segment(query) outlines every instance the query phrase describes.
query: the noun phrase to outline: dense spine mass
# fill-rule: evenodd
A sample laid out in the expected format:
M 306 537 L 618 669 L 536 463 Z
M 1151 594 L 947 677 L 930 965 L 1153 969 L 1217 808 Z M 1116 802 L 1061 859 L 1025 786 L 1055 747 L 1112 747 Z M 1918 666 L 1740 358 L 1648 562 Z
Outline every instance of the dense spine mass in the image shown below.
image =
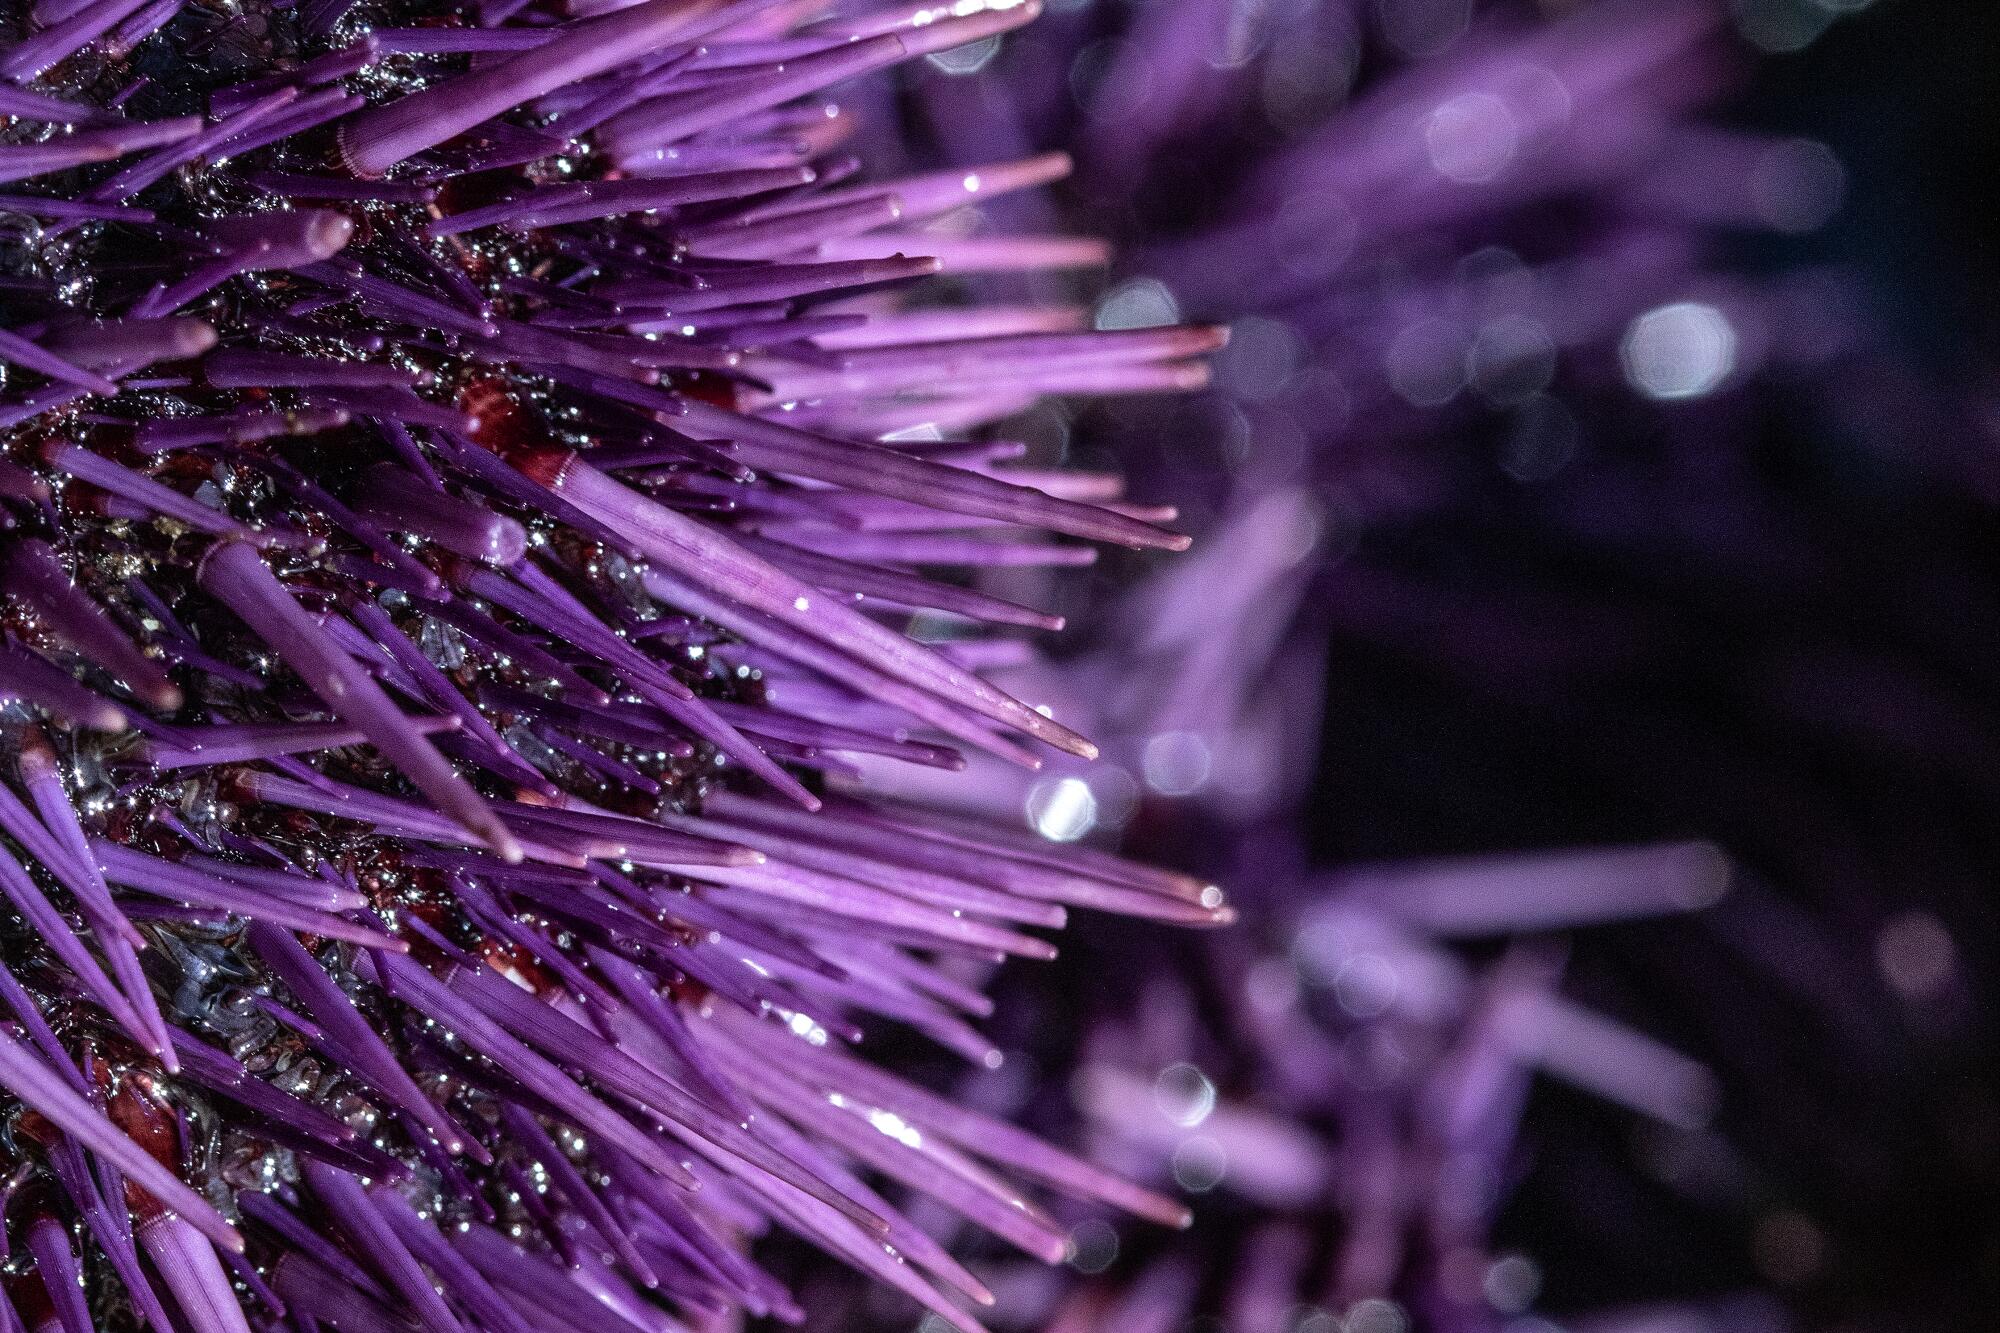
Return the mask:
M 1085 738 L 981 678 L 1011 650 L 981 626 L 1061 627 L 1059 618 L 970 588 L 951 568 L 1079 562 L 1092 542 L 1179 550 L 1168 512 L 1117 502 L 1106 478 L 1006 468 L 1022 451 L 978 432 L 1046 393 L 1125 393 L 1198 385 L 1213 329 L 1092 332 L 1071 308 L 974 303 L 978 276 L 1094 263 L 1094 242 L 980 234 L 974 204 L 1061 176 L 1059 155 L 870 183 L 840 150 L 855 125 L 826 88 L 1030 20 L 1026 3 L 843 11 L 765 0 L 203 3 L 193 0 L 23 0 L 0 18 L 0 691 L 4 697 L 0 1086 L 8 1094 L 5 1323 L 38 1329 L 669 1330 L 797 1309 L 744 1245 L 773 1226 L 802 1235 L 965 1328 L 987 1289 L 877 1191 L 907 1185 L 1034 1254 L 1059 1258 L 1064 1236 L 1011 1176 L 1177 1221 L 1178 1206 L 873 1067 L 845 1049 L 865 1019 L 893 1020 L 982 1062 L 983 960 L 1051 952 L 1036 934 L 1077 905 L 1200 925 L 1228 917 L 1212 886 L 868 798 L 857 754 L 951 770 L 971 748 L 1032 766 L 1041 746 L 1089 754 Z M 912 609 L 940 615 L 955 636 L 923 643 L 903 632 Z

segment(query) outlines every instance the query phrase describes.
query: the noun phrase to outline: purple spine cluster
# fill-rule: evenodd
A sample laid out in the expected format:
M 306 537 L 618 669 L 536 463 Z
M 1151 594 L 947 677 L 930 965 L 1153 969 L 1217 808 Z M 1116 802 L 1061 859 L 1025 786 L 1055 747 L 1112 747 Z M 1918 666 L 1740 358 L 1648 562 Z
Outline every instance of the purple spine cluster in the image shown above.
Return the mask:
M 1139 1178 L 1155 1176 L 1198 1194 L 1214 1191 L 1250 1211 L 1248 1229 L 1185 1239 L 1064 1299 L 1044 1326 L 1054 1333 L 1175 1327 L 1197 1310 L 1218 1312 L 1225 1327 L 1311 1333 L 1340 1326 L 1478 1331 L 1556 1326 L 1532 1317 L 1542 1273 L 1537 1258 L 1506 1252 L 1492 1233 L 1523 1165 L 1522 1123 L 1533 1081 L 1545 1076 L 1618 1106 L 1667 1133 L 1695 1134 L 1707 1125 L 1717 1102 L 1716 1080 L 1699 1063 L 1563 994 L 1564 931 L 1709 908 L 1729 891 L 1734 872 L 1721 851 L 1707 843 L 1674 843 L 1364 867 L 1318 874 L 1262 867 L 1283 880 L 1289 910 L 1272 914 L 1258 948 L 1219 949 L 1204 974 L 1226 1003 L 1197 1008 L 1183 981 L 1161 970 L 1132 1011 L 1093 1031 L 1074 1082 L 1078 1105 L 1100 1127 L 1102 1154 Z M 1563 1326 L 1611 1331 L 1658 1326 L 1752 1330 L 1771 1328 L 1769 1303 L 1735 1296 L 1708 1309 L 1697 1299 L 1641 1310 L 1564 1311 Z M 1118 1228 L 1101 1220 L 1091 1245 L 1115 1247 Z
M 1136 1176 L 1212 1194 L 1198 1230 L 1161 1248 L 1105 1219 L 1078 1227 L 1077 1264 L 1102 1280 L 1049 1306 L 1049 1332 L 1550 1330 L 1536 1312 L 1537 1263 L 1596 1277 L 1574 1254 L 1508 1255 L 1494 1229 L 1547 1123 L 1522 1122 L 1533 1077 L 1543 1072 L 1626 1107 L 1661 1138 L 1700 1138 L 1719 1084 L 1697 1063 L 1563 995 L 1563 929 L 1702 906 L 1721 893 L 1728 871 L 1709 844 L 1572 852 L 1336 875 L 1302 869 L 1327 828 L 1354 827 L 1311 789 L 1344 759 L 1321 748 L 1330 643 L 1364 679 L 1338 692 L 1366 709 L 1379 674 L 1437 675 L 1474 700 L 1534 698 L 1600 745 L 1569 664 L 1624 652 L 1620 616 L 1494 581 L 1448 530 L 1431 544 L 1472 594 L 1446 597 L 1365 549 L 1370 530 L 1462 502 L 1477 481 L 1546 489 L 1549 526 L 1629 545 L 1632 569 L 1657 566 L 1659 528 L 1683 521 L 1706 560 L 1750 559 L 1718 535 L 1745 488 L 1731 453 L 1772 397 L 1749 386 L 1795 377 L 1829 400 L 1851 399 L 1857 330 L 1826 276 L 1734 270 L 1734 237 L 1812 231 L 1840 205 L 1843 169 L 1824 145 L 1723 126 L 1713 112 L 1751 58 L 1728 30 L 1735 7 L 1705 0 L 1548 6 L 1194 2 L 1069 8 L 1003 51 L 926 83 L 938 133 L 968 157 L 1061 134 L 1086 168 L 1069 203 L 1120 231 L 1126 273 L 1094 314 L 1101 329 L 1227 318 L 1236 336 L 1202 399 L 1155 414 L 1046 413 L 1040 427 L 1089 448 L 1113 444 L 1151 486 L 1193 498 L 1201 550 L 1114 588 L 1098 651 L 1025 665 L 1012 677 L 1105 741 L 1105 761 L 1026 776 L 984 763 L 975 785 L 993 810 L 1050 810 L 1060 831 L 1178 832 L 1183 854 L 1252 894 L 1270 930 L 1254 955 L 1240 931 L 1146 958 L 1136 996 L 1111 995 L 1068 1090 L 1105 1132 L 1101 1152 Z M 1771 1328 L 1773 1302 L 1706 1295 L 1647 1311 L 1556 1311 L 1564 1328 Z M 1672 520 L 1635 515 L 1656 499 L 1650 482 L 1591 469 L 1593 448 L 1643 456 L 1639 468 L 1730 477 Z M 1459 804 L 1420 756 L 1459 738 L 1410 735 L 1415 757 L 1379 803 Z M 1631 1231 L 1636 1264 L 1654 1260 L 1592 1179 L 1561 1202 L 1579 1230 Z M 905 793 L 939 790 L 928 774 L 876 772 Z M 1180 429 L 1191 415 L 1212 423 L 1194 447 Z
M 1381 620 L 1369 632 L 1422 633 L 1407 588 L 1380 588 L 1377 601 L 1328 586 L 1366 529 L 1436 507 L 1473 468 L 1500 470 L 1530 486 L 1554 479 L 1587 448 L 1591 421 L 1650 405 L 1678 425 L 1770 369 L 1817 376 L 1851 340 L 1823 276 L 1743 276 L 1717 256 L 1731 232 L 1807 232 L 1840 203 L 1842 168 L 1822 144 L 1710 125 L 1707 111 L 1736 83 L 1746 56 L 1729 43 L 1725 7 L 1702 0 L 1640 5 L 1613 0 L 1533 23 L 1504 6 L 1277 4 L 1233 17 L 1214 3 L 1058 15 L 973 78 L 930 79 L 930 113 L 955 152 L 974 154 L 1064 131 L 1084 165 L 1077 212 L 1121 229 L 1124 275 L 1091 316 L 1103 334 L 1145 342 L 1195 336 L 1173 324 L 1185 312 L 1228 322 L 1238 337 L 1220 356 L 1209 391 L 1166 412 L 1058 416 L 1055 430 L 1116 447 L 1150 485 L 1182 498 L 1203 550 L 1152 569 L 1091 621 L 1105 630 L 1103 652 L 1071 655 L 1033 683 L 1112 747 L 1110 770 L 1065 769 L 1093 786 L 1106 828 L 1137 792 L 1195 801 L 1238 826 L 1296 804 L 1311 774 L 1327 623 Z M 990 802 L 1020 808 L 1042 782 L 988 766 Z M 1060 371 L 1065 389 L 1113 368 Z M 925 791 L 923 775 L 897 775 L 897 791 Z
M 1123 821 L 1146 795 L 1190 800 L 1237 827 L 1295 808 L 1312 776 L 1329 630 L 1424 642 L 1424 651 L 1503 675 L 1539 646 L 1484 647 L 1417 589 L 1374 580 L 1347 560 L 1368 530 L 1437 509 L 1482 470 L 1531 487 L 1556 480 L 1589 449 L 1594 423 L 1637 419 L 1679 443 L 1738 424 L 1733 391 L 1780 373 L 1810 380 L 1829 397 L 1847 396 L 1835 368 L 1859 340 L 1827 274 L 1733 272 L 1724 249 L 1732 235 L 1808 233 L 1840 206 L 1844 171 L 1825 145 L 1712 124 L 1711 108 L 1740 81 L 1749 53 L 1733 42 L 1724 4 L 1595 2 L 1541 21 L 1505 6 L 1352 5 L 1331 0 L 1236 12 L 1221 2 L 1065 15 L 1033 31 L 979 76 L 931 81 L 932 114 L 957 152 L 975 154 L 1065 131 L 1084 172 L 1078 210 L 1122 231 L 1123 278 L 1093 312 L 1096 326 L 1129 337 L 1169 337 L 1185 311 L 1233 329 L 1208 392 L 1163 414 L 1063 415 L 1052 429 L 1125 456 L 1147 484 L 1188 497 L 1203 548 L 1187 560 L 1149 567 L 1092 620 L 1107 646 L 1019 676 L 1106 741 L 1109 766 L 1060 768 L 1093 788 L 1103 828 Z M 980 777 L 994 807 L 1019 808 L 1044 783 L 990 765 Z M 1208 171 L 1198 192 L 1181 188 L 1191 161 Z M 898 790 L 925 791 L 923 775 L 902 775 Z
M 1195 925 L 1229 919 L 1217 890 L 1197 880 L 868 798 L 862 757 L 954 771 L 972 750 L 1033 769 L 1041 750 L 1093 754 L 1077 731 L 982 674 L 1015 653 L 985 627 L 1059 628 L 1060 617 L 969 588 L 952 570 L 1082 563 L 1094 542 L 1178 551 L 1171 511 L 1122 503 L 1114 478 L 1007 467 L 1024 450 L 978 431 L 1039 397 L 1199 387 L 1216 329 L 1090 330 L 1073 310 L 974 303 L 979 277 L 1100 261 L 1098 242 L 981 231 L 978 205 L 1065 174 L 1060 154 L 875 182 L 841 148 L 856 126 L 831 85 L 1005 32 L 1036 16 L 1033 3 L 884 7 L 822 18 L 819 5 L 738 0 L 249 3 L 223 11 L 173 0 L 34 0 L 0 20 L 0 693 L 6 700 L 0 808 L 0 1085 L 15 1107 L 6 1151 L 4 1325 L 40 1329 L 673 1331 L 803 1314 L 746 1247 L 772 1227 L 795 1233 L 967 1330 L 990 1291 L 881 1192 L 905 1186 L 1048 1261 L 1066 1242 L 1020 1179 L 1179 1224 L 1181 1206 L 870 1065 L 849 1050 L 865 1023 L 892 1022 L 990 1065 L 978 977 L 990 959 L 1052 956 L 1041 935 L 1076 905 Z M 950 635 L 912 638 L 911 611 Z

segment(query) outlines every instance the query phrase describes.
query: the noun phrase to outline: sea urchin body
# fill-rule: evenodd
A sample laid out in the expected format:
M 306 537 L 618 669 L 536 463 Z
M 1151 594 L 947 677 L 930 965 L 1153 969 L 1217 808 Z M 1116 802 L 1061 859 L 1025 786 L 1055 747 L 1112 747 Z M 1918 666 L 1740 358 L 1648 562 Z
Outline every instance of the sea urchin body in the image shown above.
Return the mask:
M 775 1224 L 974 1328 L 951 1298 L 991 1295 L 862 1177 L 913 1187 L 1036 1255 L 1059 1257 L 1064 1239 L 1009 1172 L 1174 1222 L 1179 1207 L 879 1070 L 844 1050 L 862 1016 L 893 1020 L 982 1061 L 980 959 L 1051 952 L 1036 934 L 1078 905 L 1202 925 L 1228 916 L 1214 889 L 1178 876 L 867 801 L 849 758 L 861 752 L 949 770 L 969 747 L 1033 765 L 1037 746 L 1089 753 L 1086 739 L 980 676 L 1006 650 L 976 636 L 923 644 L 902 631 L 907 611 L 930 608 L 967 627 L 1060 623 L 919 567 L 1076 562 L 1080 540 L 1178 550 L 1168 513 L 1106 501 L 1103 478 L 1007 477 L 1010 446 L 969 437 L 1042 393 L 1121 393 L 1198 385 L 1211 329 L 1082 332 L 1072 311 L 973 304 L 950 275 L 1068 265 L 1098 253 L 1091 241 L 968 234 L 973 203 L 1061 175 L 1060 157 L 868 183 L 837 149 L 853 127 L 828 86 L 1026 22 L 1031 3 L 885 8 L 834 16 L 781 0 L 206 3 L 184 0 L 22 0 L 0 24 L 0 572 L 6 781 L 1 782 L 0 1084 L 8 1098 L 5 1322 L 45 1329 L 671 1330 L 796 1309 L 743 1244 Z

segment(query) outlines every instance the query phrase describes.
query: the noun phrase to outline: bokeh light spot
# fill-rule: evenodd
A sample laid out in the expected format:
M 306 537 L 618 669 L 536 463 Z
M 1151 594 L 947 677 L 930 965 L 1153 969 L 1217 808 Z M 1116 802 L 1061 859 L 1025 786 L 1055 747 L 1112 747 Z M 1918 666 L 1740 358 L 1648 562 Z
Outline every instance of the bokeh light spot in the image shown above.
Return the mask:
M 1119 284 L 1108 293 L 1098 305 L 1093 322 L 1098 330 L 1113 330 L 1155 327 L 1179 323 L 1181 315 L 1177 302 L 1165 284 L 1154 278 L 1135 278 Z
M 1427 119 L 1425 126 L 1426 149 L 1433 168 L 1447 179 L 1464 184 L 1489 183 L 1501 174 L 1517 154 L 1520 129 L 1508 105 L 1490 94 L 1475 92 L 1457 96 L 1437 108 Z
M 1482 1295 L 1495 1310 L 1510 1314 L 1524 1312 L 1539 1293 L 1542 1273 L 1534 1262 L 1522 1255 L 1507 1255 L 1496 1259 L 1486 1270 L 1481 1283 Z
M 1146 744 L 1142 761 L 1146 783 L 1155 791 L 1167 796 L 1184 796 L 1200 790 L 1207 782 L 1211 773 L 1212 759 L 1210 748 L 1202 737 L 1192 732 L 1176 731 L 1153 736 Z
M 1386 1299 L 1370 1298 L 1355 1303 L 1349 1310 L 1346 1322 L 1347 1333 L 1405 1333 L 1409 1326 L 1408 1318 L 1402 1307 L 1395 1302 Z
M 1468 353 L 1467 372 L 1478 393 L 1496 406 L 1511 406 L 1535 396 L 1551 384 L 1556 368 L 1557 350 L 1553 340 L 1541 322 L 1518 316 L 1507 316 L 1489 322 L 1479 330 Z
M 1352 210 L 1342 197 L 1326 191 L 1303 192 L 1282 202 L 1271 225 L 1276 261 L 1294 277 L 1324 280 L 1334 275 L 1352 254 L 1358 228 Z
M 1502 447 L 1500 466 L 1504 472 L 1518 482 L 1529 483 L 1544 481 L 1556 475 L 1574 459 L 1580 444 L 1580 428 L 1573 414 L 1558 399 L 1538 394 L 1521 405 L 1514 415 L 1511 427 Z
M 1237 320 L 1232 324 L 1230 344 L 1219 354 L 1217 372 L 1219 381 L 1238 397 L 1254 402 L 1269 402 L 1284 393 L 1300 366 L 1303 352 L 1295 333 L 1283 323 L 1255 317 Z
M 1066 1260 L 1076 1271 L 1092 1275 L 1104 1272 L 1116 1260 L 1120 1247 L 1120 1239 L 1115 1229 L 1103 1220 L 1092 1218 L 1080 1223 L 1069 1232 L 1066 1248 Z
M 1694 302 L 1681 302 L 1652 309 L 1633 320 L 1620 346 L 1627 382 L 1646 396 L 1662 400 L 1680 400 L 1704 396 L 1718 387 L 1734 369 L 1738 342 L 1736 332 L 1724 314 L 1713 306 Z
M 1752 1241 L 1753 1255 L 1758 1268 L 1770 1281 L 1782 1285 L 1796 1285 L 1811 1278 L 1819 1268 L 1824 1255 L 1825 1241 L 1820 1229 L 1811 1219 L 1795 1211 L 1778 1209 L 1757 1222 Z
M 1950 980 L 1956 964 L 1956 950 L 1951 937 L 1937 918 L 1926 912 L 1912 911 L 1893 918 L 1881 929 L 1876 942 L 1876 956 L 1879 969 L 1890 986 L 1907 999 L 1915 999 L 1935 994 Z
M 1097 800 L 1088 782 L 1076 777 L 1040 780 L 1031 788 L 1026 800 L 1026 811 L 1031 825 L 1044 837 L 1056 842 L 1073 842 L 1087 835 L 1097 824 Z
M 1813 231 L 1825 224 L 1840 208 L 1846 193 L 1846 172 L 1828 145 L 1810 139 L 1795 139 L 1773 144 L 1763 152 L 1754 172 L 1751 187 L 1759 216 L 1774 229 L 1795 234 Z
M 1385 356 L 1385 370 L 1393 389 L 1412 406 L 1436 409 L 1450 402 L 1465 387 L 1467 343 L 1459 328 L 1441 319 L 1423 319 L 1402 329 L 1392 341 Z
M 1204 1193 L 1216 1187 L 1227 1175 L 1228 1161 L 1226 1150 L 1218 1140 L 1208 1135 L 1195 1135 L 1177 1145 L 1172 1156 L 1172 1172 L 1176 1182 L 1181 1188 L 1192 1193 Z
M 936 52 L 926 57 L 928 64 L 948 75 L 961 76 L 975 74 L 991 63 L 1001 50 L 1002 38 L 998 35 L 993 35 L 944 51 Z
M 1395 968 L 1388 960 L 1378 954 L 1361 952 L 1350 956 L 1332 979 L 1335 998 L 1343 1010 L 1357 1019 L 1367 1019 L 1380 1015 L 1394 1002 L 1399 986 L 1399 978 Z
M 1816 0 L 1733 0 L 1733 15 L 1738 32 L 1753 46 L 1770 53 L 1787 53 L 1802 50 L 1824 33 L 1834 20 L 1835 14 Z
M 1096 818 L 1100 826 L 1119 828 L 1129 820 L 1137 806 L 1140 794 L 1139 784 L 1126 769 L 1113 764 L 1102 764 L 1092 770 L 1088 779 L 1096 805 Z
M 1155 1079 L 1153 1092 L 1155 1104 L 1164 1116 L 1178 1126 L 1191 1129 L 1199 1126 L 1213 1113 L 1217 1100 L 1217 1091 L 1212 1081 L 1199 1069 L 1191 1064 L 1181 1062 L 1167 1066 Z

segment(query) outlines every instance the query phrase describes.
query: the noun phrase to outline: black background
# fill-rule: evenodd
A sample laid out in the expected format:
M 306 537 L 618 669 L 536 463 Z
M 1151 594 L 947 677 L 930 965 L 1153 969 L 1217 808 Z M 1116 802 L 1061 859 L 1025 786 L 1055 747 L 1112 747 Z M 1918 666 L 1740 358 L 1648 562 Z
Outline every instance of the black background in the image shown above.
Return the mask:
M 1672 464 L 1647 415 L 1596 424 L 1594 445 L 1567 475 L 1534 489 L 1491 474 L 1466 481 L 1449 509 L 1370 535 L 1325 591 L 1334 621 L 1315 852 L 1328 862 L 1524 846 L 1706 835 L 1747 864 L 1753 883 L 1707 918 L 1701 933 L 1645 925 L 1587 934 L 1572 957 L 1575 990 L 1707 1061 L 1724 1079 L 1718 1134 L 1736 1155 L 1734 1189 L 1708 1209 L 1647 1181 L 1630 1122 L 1578 1096 L 1542 1089 L 1528 1123 L 1535 1157 L 1501 1232 L 1545 1260 L 1551 1310 L 1760 1285 L 1756 1224 L 1779 1209 L 1806 1216 L 1825 1238 L 1822 1259 L 1805 1279 L 1779 1285 L 1809 1327 L 1990 1328 L 2000 1315 L 2000 1023 L 1996 1023 L 2000 872 L 2000 527 L 1991 504 L 1996 330 L 2000 5 L 1885 3 L 1837 25 L 1806 51 L 1768 60 L 1732 113 L 1738 122 L 1825 139 L 1850 171 L 1847 207 L 1811 240 L 1744 244 L 1744 265 L 1836 264 L 1857 278 L 1866 311 L 1909 379 L 1881 389 L 1865 422 L 1828 420 L 1813 384 L 1780 385 L 1758 406 L 1731 467 L 1694 471 Z M 1394 642 L 1371 607 L 1411 586 L 1446 601 L 1494 643 L 1530 642 L 1557 660 L 1559 678 L 1526 687 Z M 1932 913 L 1954 937 L 1960 972 L 1945 992 L 1911 1004 L 1884 988 L 1873 954 L 1881 924 L 1910 909 Z M 1608 540 L 1576 520 L 1615 493 L 1628 526 Z M 1806 973 L 1845 1003 L 1818 1003 L 1779 972 Z M 1637 629 L 1609 647 L 1582 628 L 1607 621 Z

